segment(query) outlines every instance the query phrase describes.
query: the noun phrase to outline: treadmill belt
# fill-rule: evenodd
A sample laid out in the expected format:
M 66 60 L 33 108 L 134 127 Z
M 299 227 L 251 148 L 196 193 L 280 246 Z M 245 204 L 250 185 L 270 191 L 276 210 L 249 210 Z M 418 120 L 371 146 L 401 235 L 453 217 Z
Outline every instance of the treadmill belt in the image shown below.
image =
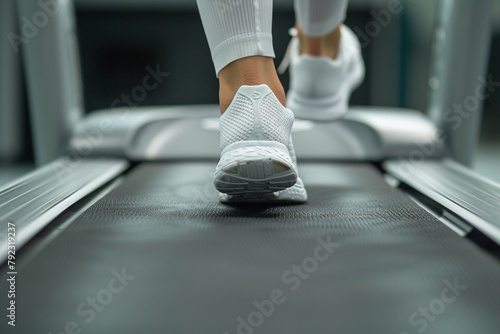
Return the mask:
M 17 333 L 56 333 L 80 330 L 84 333 L 379 333 L 465 333 L 498 334 L 500 330 L 500 269 L 497 260 L 450 230 L 399 191 L 388 187 L 378 169 L 366 164 L 330 164 L 304 163 L 299 168 L 309 194 L 309 203 L 301 205 L 263 206 L 231 206 L 220 204 L 213 183 L 214 163 L 149 163 L 138 166 L 125 177 L 124 182 L 88 209 L 70 224 L 64 224 L 64 215 L 50 225 L 22 252 L 18 262 Z M 51 235 L 57 235 L 43 247 L 38 247 Z

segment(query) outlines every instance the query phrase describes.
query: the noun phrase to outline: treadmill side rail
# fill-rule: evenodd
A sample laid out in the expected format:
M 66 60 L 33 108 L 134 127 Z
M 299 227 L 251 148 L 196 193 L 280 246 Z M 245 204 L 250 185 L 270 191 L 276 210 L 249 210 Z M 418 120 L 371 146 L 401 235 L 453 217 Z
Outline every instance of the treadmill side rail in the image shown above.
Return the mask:
M 431 199 L 461 218 L 500 245 L 500 185 L 479 175 L 451 160 L 411 162 L 407 160 L 400 159 L 385 162 L 382 167 L 395 178 Z
M 39 169 L 0 188 L 0 231 L 0 249 L 7 249 L 9 232 L 13 232 L 8 228 L 15 225 L 15 245 L 17 251 L 62 212 L 78 201 L 119 175 L 128 168 L 128 162 L 121 160 L 101 159 L 81 160 L 65 157 L 57 160 Z M 8 252 L 3 252 L 0 256 L 0 265 L 6 260 Z

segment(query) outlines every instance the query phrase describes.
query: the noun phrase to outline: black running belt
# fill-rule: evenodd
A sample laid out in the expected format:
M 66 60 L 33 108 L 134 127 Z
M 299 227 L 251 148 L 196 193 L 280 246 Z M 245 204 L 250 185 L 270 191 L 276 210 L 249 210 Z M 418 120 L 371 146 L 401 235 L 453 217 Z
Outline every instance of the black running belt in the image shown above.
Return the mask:
M 465 333 L 498 334 L 500 329 L 500 269 L 497 260 L 447 228 L 400 192 L 389 187 L 377 169 L 364 164 L 305 164 L 298 166 L 310 196 L 306 205 L 270 206 L 229 206 L 220 204 L 213 185 L 214 163 L 176 163 L 172 164 L 142 164 L 130 173 L 122 184 L 96 203 L 69 225 L 59 218 L 33 241 L 41 245 L 43 238 L 58 228 L 60 233 L 41 250 L 31 245 L 19 259 L 16 296 L 17 314 L 16 332 L 22 333 L 97 333 L 310 333 Z M 3 282 L 2 294 L 7 295 L 7 286 Z

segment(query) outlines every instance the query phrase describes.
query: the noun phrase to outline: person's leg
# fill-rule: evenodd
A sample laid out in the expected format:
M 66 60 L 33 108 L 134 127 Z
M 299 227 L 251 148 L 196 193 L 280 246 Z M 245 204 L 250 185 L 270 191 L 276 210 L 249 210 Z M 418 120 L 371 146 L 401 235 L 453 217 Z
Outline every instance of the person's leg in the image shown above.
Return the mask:
M 314 37 L 307 35 L 298 23 L 296 25 L 297 33 L 299 41 L 299 54 L 307 54 L 313 56 L 321 56 L 336 59 L 338 55 L 339 44 L 341 37 L 341 29 L 339 25 L 330 32 L 325 35 L 318 37 Z
M 295 10 L 297 22 L 306 37 L 307 36 L 313 38 L 321 38 L 331 34 L 334 30 L 339 29 L 340 25 L 345 21 L 348 0 L 295 0 Z
M 252 85 L 267 84 L 275 94 L 279 101 L 284 105 L 286 104 L 285 94 L 276 72 L 273 61 L 274 53 L 272 42 L 272 0 L 197 0 L 200 14 L 209 44 L 216 72 L 220 80 L 220 105 L 222 113 L 227 109 L 241 85 Z
M 250 56 L 244 58 L 238 59 L 225 66 L 219 73 L 219 97 L 221 112 L 223 113 L 229 106 L 239 88 L 244 85 L 256 85 L 265 84 L 269 86 L 283 106 L 286 106 L 286 95 L 282 85 L 278 77 L 274 63 L 273 58 L 265 56 Z
M 308 54 L 314 56 L 323 56 L 335 59 L 337 56 L 341 33 L 340 27 L 345 19 L 348 0 L 295 0 L 295 9 L 297 21 L 296 26 L 298 32 L 299 44 L 299 54 Z
M 346 15 L 348 0 L 295 0 L 296 22 L 297 37 L 291 43 L 291 80 L 287 100 L 288 105 L 294 112 L 297 117 L 320 120 L 336 120 L 347 112 L 350 95 L 353 89 L 359 85 L 364 77 L 364 66 L 361 56 L 360 47 L 355 34 L 342 24 Z
M 221 192 L 221 200 L 225 202 L 285 200 L 285 201 L 304 202 L 308 197 L 298 174 L 291 136 L 291 131 L 294 119 L 293 112 L 285 107 L 286 101 L 285 93 L 277 75 L 273 60 L 274 54 L 271 31 L 272 19 L 272 0 L 197 0 L 198 6 L 220 84 L 220 105 L 222 115 L 220 119 L 221 157 L 214 176 L 215 188 Z

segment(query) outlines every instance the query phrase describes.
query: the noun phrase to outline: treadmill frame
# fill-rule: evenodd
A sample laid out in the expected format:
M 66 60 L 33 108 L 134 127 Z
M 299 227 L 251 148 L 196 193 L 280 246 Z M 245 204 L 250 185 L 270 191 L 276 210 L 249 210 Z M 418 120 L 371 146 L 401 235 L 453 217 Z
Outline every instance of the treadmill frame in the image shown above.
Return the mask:
M 478 141 L 482 108 L 481 100 L 472 108 L 467 109 L 466 121 L 457 128 L 446 118 L 456 103 L 465 103 L 476 94 L 479 76 L 485 77 L 489 50 L 491 41 L 492 0 L 440 0 L 439 21 L 436 27 L 436 36 L 430 85 L 431 98 L 428 110 L 428 114 L 437 127 L 443 129 L 446 146 L 450 149 L 450 157 L 466 165 L 471 166 L 474 151 Z M 74 4 L 72 0 L 59 3 L 58 14 L 48 20 L 48 24 L 37 32 L 37 36 L 23 46 L 24 63 L 27 80 L 35 148 L 35 159 L 38 166 L 53 160 L 62 154 L 75 125 L 82 120 L 84 113 L 80 66 L 78 56 L 78 45 L 75 30 Z M 31 17 L 42 10 L 37 2 L 29 0 L 17 0 L 19 23 L 23 17 Z M 456 71 L 457 67 L 463 71 Z
M 441 20 L 436 31 L 437 40 L 434 58 L 434 72 L 431 82 L 433 87 L 429 113 L 434 123 L 443 130 L 429 131 L 427 136 L 419 136 L 421 129 L 429 129 L 430 121 L 422 122 L 413 133 L 415 138 L 425 138 L 424 142 L 407 145 L 399 151 L 399 164 L 406 159 L 411 163 L 416 158 L 431 160 L 442 156 L 438 133 L 444 134 L 445 143 L 450 149 L 450 156 L 463 163 L 470 163 L 477 140 L 482 103 L 478 103 L 462 127 L 455 129 L 446 121 L 447 106 L 452 105 L 457 101 L 465 101 L 477 88 L 476 77 L 485 73 L 490 33 L 489 25 L 491 14 L 488 4 L 492 4 L 491 0 L 484 0 L 479 6 L 475 0 L 441 0 Z M 73 1 L 66 1 L 60 4 L 59 13 L 52 18 L 44 29 L 39 29 L 37 37 L 29 41 L 23 48 L 35 145 L 36 161 L 38 165 L 52 161 L 63 153 L 65 148 L 78 152 L 88 133 L 107 122 L 115 120 L 120 114 L 108 117 L 105 110 L 84 119 L 79 65 L 75 30 Z M 122 140 L 128 138 L 131 131 L 136 134 L 140 132 L 137 124 L 127 124 L 121 129 L 121 138 L 114 133 L 83 156 L 87 158 L 97 155 L 106 155 L 119 148 L 117 157 L 132 160 L 153 160 L 158 157 L 158 150 L 149 156 L 136 149 L 132 155 Z M 482 221 L 481 212 L 469 211 L 467 222 L 498 242 L 498 223 L 494 221 Z M 391 141 L 390 130 L 387 137 L 392 146 L 381 140 L 381 151 L 375 156 L 364 155 L 368 160 L 379 162 L 395 157 L 390 151 L 402 143 Z M 38 3 L 30 0 L 17 0 L 19 18 L 32 16 L 40 10 Z M 408 185 L 414 185 L 411 181 L 414 175 L 401 177 L 390 163 L 384 165 L 387 171 Z M 492 188 L 486 189 L 486 196 L 490 196 L 499 204 L 499 185 L 492 184 Z M 370 116 L 353 114 L 354 122 L 368 125 Z M 384 138 L 384 130 L 372 122 L 368 127 L 373 132 L 379 132 L 380 138 Z M 436 188 L 415 188 L 432 199 Z M 479 176 L 468 171 L 462 175 L 470 180 L 482 180 Z M 453 211 L 459 215 L 462 209 L 469 210 L 458 202 L 460 209 Z M 464 69 L 464 73 L 458 73 L 453 66 L 460 66 Z M 430 154 L 426 148 L 438 144 Z M 128 114 L 132 119 L 141 113 L 137 112 Z M 158 115 L 145 120 L 149 125 Z M 22 184 L 22 178 L 10 186 Z M 211 155 L 196 158 L 216 158 Z M 175 156 L 162 157 L 176 160 Z M 454 206 L 456 202 L 443 204 Z M 175 113 L 175 106 L 169 110 Z M 462 146 L 465 151 L 456 150 Z M 448 162 L 439 160 L 442 165 Z M 481 198 L 468 198 L 473 201 Z M 480 33 L 482 38 L 475 38 Z M 458 42 L 463 34 L 464 39 Z M 353 160 L 359 161 L 360 156 Z M 49 224 L 50 219 L 43 223 Z
M 444 132 L 446 144 L 450 151 L 450 157 L 468 167 L 472 165 L 479 138 L 484 100 L 487 99 L 477 90 L 483 88 L 488 76 L 486 76 L 492 35 L 492 16 L 493 0 L 441 0 L 438 21 L 435 31 L 431 76 L 429 80 L 430 102 L 427 112 L 432 121 Z

